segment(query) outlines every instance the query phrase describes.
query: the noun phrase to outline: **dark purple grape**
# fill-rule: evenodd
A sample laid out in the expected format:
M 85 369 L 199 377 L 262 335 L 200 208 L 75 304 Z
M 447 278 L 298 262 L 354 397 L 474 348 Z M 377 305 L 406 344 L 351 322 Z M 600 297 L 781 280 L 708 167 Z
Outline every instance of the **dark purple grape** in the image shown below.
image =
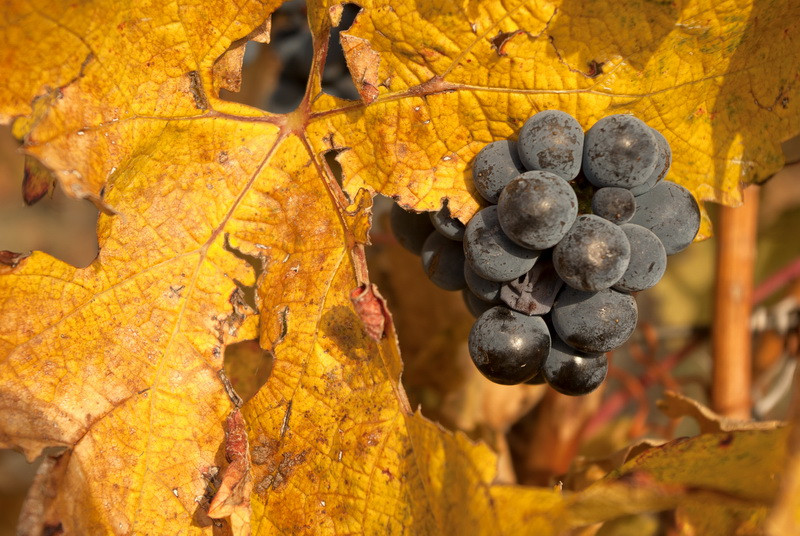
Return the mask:
M 502 283 L 488 280 L 481 277 L 471 269 L 469 263 L 465 263 L 464 270 L 464 275 L 467 287 L 474 294 L 482 300 L 491 303 L 500 303 L 500 290 Z
M 633 217 L 636 207 L 635 198 L 631 191 L 625 188 L 608 187 L 599 189 L 595 192 L 592 198 L 592 212 L 596 215 L 618 225 L 628 221 Z
M 577 215 L 577 198 L 571 186 L 561 177 L 546 171 L 529 171 L 510 181 L 501 194 L 497 205 L 500 224 L 506 235 L 519 245 L 531 249 L 541 250 L 553 247 L 561 240 L 573 224 Z
M 464 256 L 462 243 L 448 239 L 435 230 L 426 240 L 422 249 L 421 257 L 424 270 L 433 283 L 443 289 L 453 291 L 462 289 L 466 287 L 464 276 Z
M 464 235 L 465 225 L 457 219 L 451 217 L 448 206 L 445 204 L 440 210 L 429 213 L 431 221 L 436 230 L 446 237 L 452 240 L 461 241 Z
M 550 335 L 545 323 L 541 317 L 527 316 L 502 306 L 495 306 L 482 314 L 476 321 L 471 330 L 469 337 L 469 351 L 473 361 L 480 372 L 491 381 L 506 385 L 522 383 L 534 377 L 539 371 L 550 350 Z
M 604 117 L 595 123 L 585 135 L 583 159 L 583 169 L 587 179 L 598 188 L 611 187 L 633 188 L 646 183 L 656 168 L 658 157 L 658 145 L 653 130 L 635 116 L 618 114 Z
M 613 287 L 614 289 L 626 292 L 635 292 L 645 290 L 655 285 L 662 278 L 667 266 L 667 258 L 665 250 L 661 242 L 656 235 L 647 229 L 635 224 L 623 224 L 621 228 L 626 235 L 631 247 L 631 258 L 625 273 Z
M 645 193 L 636 198 L 637 210 L 630 222 L 644 227 L 650 230 L 660 239 L 668 256 L 679 252 L 686 248 L 694 239 L 699 229 L 700 223 L 700 211 L 697 202 L 687 189 L 675 183 L 667 181 L 662 181 Z
M 463 242 L 465 255 L 471 269 L 479 276 L 492 281 L 504 282 L 517 278 L 531 269 L 539 255 L 540 252 L 521 247 L 508 238 L 503 232 L 498 221 L 496 206 L 491 206 L 483 209 L 474 215 L 467 225 Z
M 587 291 L 596 291 L 610 287 L 617 282 L 624 273 L 630 258 L 630 246 L 624 232 L 616 225 L 595 215 L 580 215 L 565 237 L 557 244 L 553 251 L 553 263 L 558 274 L 566 284 L 576 289 Z
M 523 165 L 519 158 L 516 143 L 508 140 L 500 140 L 488 144 L 476 155 L 473 165 L 473 179 L 476 189 L 481 196 L 492 204 L 497 203 L 500 193 L 507 183 L 525 170 Z
M 672 154 L 670 145 L 663 135 L 657 129 L 651 129 L 656 140 L 658 148 L 657 157 L 657 162 L 654 170 L 645 183 L 631 189 L 631 192 L 636 196 L 640 195 L 651 189 L 662 180 L 667 174 L 670 168 L 672 160 Z
M 570 346 L 586 353 L 604 353 L 620 346 L 633 334 L 638 318 L 638 310 L 633 296 L 608 289 L 597 292 L 585 292 L 565 286 L 561 291 L 554 304 L 551 314 L 553 326 L 559 337 Z
M 409 251 L 417 255 L 421 254 L 422 248 L 425 241 L 434 229 L 429 217 L 427 213 L 416 213 L 406 211 L 397 204 L 393 204 L 390 213 L 390 224 L 392 231 L 400 245 Z
M 518 147 L 520 159 L 525 167 L 530 170 L 543 170 L 551 172 L 568 181 L 576 177 L 581 168 L 584 139 L 584 134 L 581 125 L 571 116 L 563 111 L 555 110 L 546 110 L 536 114 L 525 122 L 519 134 Z
M 543 315 L 549 313 L 557 295 L 564 283 L 555 271 L 550 256 L 543 254 L 530 271 L 519 278 L 502 285 L 500 292 L 500 299 L 509 307 L 519 312 L 529 315 Z
M 551 350 L 542 367 L 542 373 L 546 382 L 554 389 L 560 393 L 571 396 L 585 395 L 595 390 L 605 380 L 608 370 L 608 363 L 605 354 L 601 353 L 588 354 L 578 351 L 566 344 L 557 337 L 553 337 Z
M 485 311 L 494 307 L 494 304 L 484 301 L 481 299 L 467 288 L 462 290 L 462 296 L 469 312 L 476 318 L 480 316 Z

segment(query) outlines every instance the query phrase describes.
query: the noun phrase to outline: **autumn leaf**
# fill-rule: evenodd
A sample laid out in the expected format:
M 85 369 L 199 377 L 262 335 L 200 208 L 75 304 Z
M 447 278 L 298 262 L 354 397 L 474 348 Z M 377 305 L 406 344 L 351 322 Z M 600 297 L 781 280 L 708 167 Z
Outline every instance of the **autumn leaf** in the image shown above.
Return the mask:
M 580 2 L 367 2 L 342 42 L 361 102 L 324 95 L 320 81 L 330 30 L 341 14 L 341 4 L 309 1 L 309 22 L 315 37 L 314 64 L 303 103 L 289 115 L 272 114 L 220 99 L 219 90 L 235 88 L 242 39 L 266 40 L 267 19 L 280 2 L 74 3 L 4 1 L 0 32 L 0 120 L 11 121 L 26 153 L 52 172 L 68 194 L 89 199 L 105 209 L 98 222 L 100 254 L 88 268 L 75 268 L 39 252 L 3 265 L 0 275 L 0 441 L 35 458 L 47 446 L 67 447 L 45 494 L 49 521 L 74 534 L 210 534 L 216 526 L 207 512 L 219 489 L 231 491 L 211 514 L 235 513 L 237 532 L 270 533 L 464 533 L 547 534 L 635 511 L 680 505 L 687 489 L 675 486 L 668 502 L 635 493 L 636 478 L 609 477 L 608 487 L 622 482 L 615 509 L 599 509 L 590 493 L 567 499 L 553 490 L 494 485 L 496 457 L 486 446 L 440 428 L 409 407 L 400 380 L 402 365 L 391 323 L 369 336 L 351 300 L 353 290 L 369 284 L 364 257 L 373 193 L 384 193 L 417 210 L 432 210 L 448 197 L 452 211 L 465 220 L 479 207 L 470 180 L 469 163 L 485 142 L 515 135 L 524 120 L 540 108 L 559 108 L 574 114 L 585 127 L 608 113 L 633 112 L 666 134 L 674 149 L 672 179 L 687 186 L 700 198 L 736 203 L 739 183 L 763 179 L 782 165 L 778 141 L 798 131 L 798 7 L 791 2 L 584 3 Z M 236 410 L 220 375 L 225 346 L 254 338 L 275 357 L 270 379 L 241 410 L 252 466 L 226 455 L 225 422 Z M 675 484 L 665 462 L 647 468 L 647 491 Z M 324 159 L 327 151 L 336 150 L 344 178 L 340 187 Z M 681 445 L 659 450 L 681 464 Z M 740 469 L 748 477 L 765 468 L 755 463 Z M 713 454 L 713 439 L 692 442 Z M 244 298 L 247 287 L 257 289 L 254 305 Z
M 569 523 L 577 526 L 618 517 L 623 513 L 676 509 L 678 522 L 685 534 L 750 534 L 763 522 L 778 492 L 778 476 L 782 471 L 786 454 L 788 431 L 786 427 L 767 430 L 742 430 L 709 434 L 676 440 L 644 451 L 628 461 L 604 479 L 568 499 Z

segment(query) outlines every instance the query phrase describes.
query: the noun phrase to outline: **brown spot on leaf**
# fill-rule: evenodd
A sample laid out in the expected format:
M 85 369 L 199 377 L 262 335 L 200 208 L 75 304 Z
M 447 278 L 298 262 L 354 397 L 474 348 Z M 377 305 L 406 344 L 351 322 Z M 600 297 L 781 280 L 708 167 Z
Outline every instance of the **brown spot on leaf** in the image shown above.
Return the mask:
M 285 485 L 297 466 L 303 463 L 307 457 L 308 450 L 304 450 L 298 453 L 285 452 L 277 456 L 277 447 L 269 455 L 266 465 L 269 472 L 256 486 L 255 491 L 259 493 L 264 493 L 271 488 L 277 491 Z
M 202 80 L 198 71 L 191 71 L 187 73 L 189 80 L 189 89 L 193 97 L 196 107 L 201 110 L 207 110 L 210 106 L 202 84 Z
M 4 250 L 0 252 L 0 265 L 3 265 L 7 267 L 14 268 L 24 259 L 29 256 L 29 253 L 18 253 L 10 251 Z M 0 273 L 4 273 L 3 266 L 0 266 Z
M 491 39 L 492 47 L 500 57 L 506 56 L 507 52 L 505 49 L 510 40 L 519 35 L 526 34 L 527 32 L 520 30 L 516 30 L 512 32 L 501 32 Z
M 278 447 L 278 441 L 268 438 L 261 438 L 262 444 L 254 446 L 252 450 L 252 463 L 255 465 L 266 465 L 277 451 Z
M 37 159 L 30 155 L 26 155 L 25 160 L 23 182 L 22 187 L 23 199 L 26 205 L 32 205 L 43 197 L 55 187 L 55 178 L 51 171 Z
M 599 62 L 595 60 L 592 60 L 588 62 L 589 71 L 585 75 L 590 78 L 595 78 L 603 74 L 603 69 L 604 62 Z
M 734 440 L 734 436 L 732 433 L 728 433 L 727 435 L 722 438 L 719 442 L 719 446 L 722 447 L 726 447 L 730 446 L 733 442 Z

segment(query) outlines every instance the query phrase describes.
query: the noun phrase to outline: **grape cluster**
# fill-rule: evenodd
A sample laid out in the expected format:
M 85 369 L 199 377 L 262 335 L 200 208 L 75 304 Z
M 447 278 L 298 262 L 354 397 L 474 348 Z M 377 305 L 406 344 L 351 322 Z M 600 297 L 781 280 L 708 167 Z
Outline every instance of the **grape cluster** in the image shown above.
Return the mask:
M 602 118 L 585 133 L 572 115 L 549 109 L 533 116 L 523 125 L 517 142 L 502 140 L 485 145 L 473 162 L 473 179 L 476 190 L 489 203 L 465 225 L 451 217 L 447 204 L 439 211 L 428 214 L 408 213 L 395 204 L 391 214 L 391 226 L 401 245 L 421 256 L 425 273 L 440 288 L 462 291 L 468 308 L 477 317 L 469 336 L 469 352 L 479 372 L 499 384 L 546 383 L 563 394 L 580 395 L 594 391 L 606 377 L 608 365 L 605 353 L 622 345 L 633 333 L 639 314 L 632 294 L 654 286 L 665 272 L 667 256 L 683 250 L 694 240 L 700 225 L 700 208 L 690 192 L 678 184 L 664 180 L 671 164 L 671 150 L 664 136 L 634 116 L 619 114 Z

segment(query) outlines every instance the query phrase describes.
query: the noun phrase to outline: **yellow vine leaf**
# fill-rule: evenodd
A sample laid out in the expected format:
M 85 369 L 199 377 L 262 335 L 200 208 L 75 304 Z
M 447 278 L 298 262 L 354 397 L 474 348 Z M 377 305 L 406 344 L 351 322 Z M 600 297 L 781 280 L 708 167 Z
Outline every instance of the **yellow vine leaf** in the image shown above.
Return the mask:
M 496 457 L 486 446 L 440 428 L 409 408 L 400 380 L 402 365 L 390 316 L 378 341 L 368 335 L 352 299 L 354 288 L 369 288 L 364 256 L 373 192 L 390 195 L 416 210 L 434 209 L 447 197 L 456 215 L 466 220 L 478 207 L 469 178 L 470 161 L 485 142 L 515 135 L 524 120 L 539 109 L 556 107 L 574 114 L 584 126 L 609 113 L 632 111 L 666 134 L 674 149 L 672 179 L 689 187 L 700 198 L 736 203 L 739 183 L 763 179 L 781 165 L 778 141 L 797 131 L 798 7 L 792 2 L 557 2 L 501 1 L 365 2 L 355 24 L 342 40 L 361 103 L 322 94 L 320 78 L 330 29 L 341 14 L 341 4 L 309 1 L 309 21 L 315 36 L 315 60 L 304 101 L 294 113 L 279 116 L 219 99 L 219 89 L 235 87 L 238 39 L 264 39 L 268 18 L 280 1 L 80 2 L 1 0 L 4 17 L 0 24 L 0 120 L 12 122 L 27 154 L 38 159 L 72 196 L 91 199 L 105 210 L 98 221 L 99 257 L 88 267 L 76 268 L 37 252 L 27 258 L 0 254 L 0 442 L 34 457 L 50 445 L 67 447 L 52 473 L 56 494 L 39 493 L 47 508 L 47 521 L 70 534 L 211 534 L 219 522 L 207 515 L 218 489 L 226 490 L 210 514 L 234 516 L 235 533 L 557 534 L 561 530 L 653 506 L 632 492 L 611 511 L 595 507 L 589 494 L 567 499 L 553 490 L 493 485 Z M 255 338 L 275 356 L 271 378 L 237 416 L 237 444 L 250 451 L 226 459 L 225 421 L 236 409 L 220 371 L 226 345 Z M 336 149 L 344 177 L 340 188 L 324 157 Z M 669 482 L 669 473 L 652 471 L 654 488 Z M 245 287 L 257 288 L 256 304 L 248 304 Z M 741 469 L 745 476 L 764 468 L 755 464 Z
M 779 143 L 795 134 L 800 126 L 798 98 L 800 47 L 794 21 L 800 14 L 800 4 L 786 0 L 773 2 L 694 0 L 680 2 L 600 1 L 529 2 L 524 0 L 481 2 L 439 0 L 396 6 L 391 1 L 363 1 L 364 10 L 346 35 L 360 44 L 348 58 L 352 70 L 361 74 L 363 61 L 378 61 L 378 69 L 370 79 L 371 106 L 353 105 L 324 95 L 313 102 L 320 121 L 311 122 L 308 131 L 316 149 L 346 148 L 339 156 L 346 177 L 345 188 L 351 193 L 363 187 L 390 195 L 419 210 L 432 210 L 450 197 L 450 210 L 466 221 L 479 207 L 471 182 L 470 162 L 486 143 L 501 138 L 515 138 L 524 121 L 537 110 L 556 108 L 573 114 L 586 129 L 606 114 L 632 112 L 665 135 L 673 149 L 673 165 L 667 179 L 683 184 L 699 199 L 734 205 L 741 201 L 740 183 L 759 182 L 777 171 L 784 162 Z M 705 216 L 700 234 L 708 237 L 711 225 Z M 372 52 L 365 60 L 364 46 Z
M 742 430 L 704 434 L 691 438 L 680 439 L 646 450 L 600 481 L 567 499 L 569 518 L 567 524 L 579 526 L 638 512 L 676 509 L 676 518 L 684 534 L 715 535 L 762 533 L 763 523 L 778 493 L 780 478 L 786 460 L 789 431 L 785 426 L 764 430 Z

